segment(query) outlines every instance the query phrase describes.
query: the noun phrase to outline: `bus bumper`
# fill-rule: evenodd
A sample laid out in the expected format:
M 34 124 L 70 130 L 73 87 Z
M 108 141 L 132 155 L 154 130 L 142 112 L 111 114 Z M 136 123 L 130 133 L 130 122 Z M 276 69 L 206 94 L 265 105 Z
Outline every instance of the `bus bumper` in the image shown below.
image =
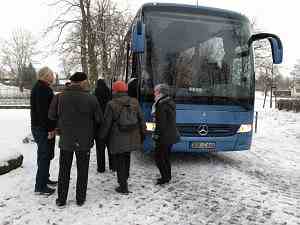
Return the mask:
M 180 142 L 172 146 L 172 152 L 183 152 L 204 153 L 210 152 L 229 151 L 236 151 L 249 150 L 251 146 L 252 136 L 252 132 L 247 133 L 240 133 L 232 136 L 226 137 L 181 137 Z M 144 144 L 144 150 L 147 154 L 153 151 L 155 147 L 155 144 L 151 137 L 151 135 L 147 135 Z

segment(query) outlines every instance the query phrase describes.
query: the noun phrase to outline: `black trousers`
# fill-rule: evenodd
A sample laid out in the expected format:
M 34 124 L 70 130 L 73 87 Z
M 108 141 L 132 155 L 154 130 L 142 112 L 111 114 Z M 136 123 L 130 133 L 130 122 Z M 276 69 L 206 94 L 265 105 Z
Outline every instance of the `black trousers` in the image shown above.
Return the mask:
M 171 180 L 171 170 L 170 155 L 172 144 L 168 145 L 164 144 L 156 143 L 155 152 L 155 161 L 161 175 L 161 178 L 164 180 Z
M 96 140 L 96 146 L 97 164 L 97 170 L 100 172 L 104 172 L 105 170 L 105 152 L 106 146 L 104 142 Z M 114 159 L 112 154 L 108 151 L 109 169 L 111 170 L 115 170 L 114 163 Z
M 68 191 L 69 187 L 70 175 L 71 170 L 74 151 L 60 149 L 60 154 L 59 166 L 58 189 L 58 198 L 60 202 L 65 202 L 67 199 Z M 75 151 L 77 168 L 77 172 L 76 195 L 76 201 L 85 201 L 86 197 L 87 184 L 88 180 L 88 175 L 90 155 L 90 150 L 86 151 Z
M 41 191 L 48 186 L 47 185 L 47 184 L 50 174 L 49 175 L 50 162 L 54 157 L 55 142 L 55 138 L 49 140 L 48 137 L 48 132 L 46 129 L 39 127 L 32 127 L 31 130 L 32 130 L 32 134 L 36 143 L 38 147 L 37 152 L 37 169 L 36 178 L 35 191 Z
M 130 165 L 130 152 L 126 152 L 124 153 L 115 154 L 114 156 L 116 169 L 117 173 L 117 177 L 119 185 L 123 188 L 127 188 L 127 181 L 129 177 Z

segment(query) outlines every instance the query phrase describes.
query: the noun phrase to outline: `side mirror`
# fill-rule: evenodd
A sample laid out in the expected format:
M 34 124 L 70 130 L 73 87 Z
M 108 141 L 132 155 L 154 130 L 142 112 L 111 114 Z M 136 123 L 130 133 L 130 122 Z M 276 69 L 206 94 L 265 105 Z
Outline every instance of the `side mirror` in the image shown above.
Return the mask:
M 252 35 L 248 41 L 248 46 L 251 47 L 252 43 L 255 41 L 267 38 L 269 41 L 271 46 L 272 52 L 273 63 L 275 64 L 279 64 L 282 63 L 283 55 L 283 49 L 281 40 L 276 35 L 267 33 L 258 33 L 260 34 L 256 34 Z
M 132 28 L 132 42 L 131 44 L 132 48 L 132 52 L 135 53 L 144 53 L 145 43 L 145 25 L 139 20 Z

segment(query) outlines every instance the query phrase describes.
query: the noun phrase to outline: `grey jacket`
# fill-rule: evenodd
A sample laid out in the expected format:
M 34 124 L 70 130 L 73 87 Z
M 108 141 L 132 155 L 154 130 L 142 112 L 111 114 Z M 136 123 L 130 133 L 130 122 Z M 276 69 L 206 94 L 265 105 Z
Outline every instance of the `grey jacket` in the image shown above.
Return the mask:
M 145 136 L 146 126 L 144 121 L 144 117 L 139 105 L 137 99 L 129 97 L 126 93 L 117 93 L 109 103 L 107 104 L 104 116 L 105 120 L 98 137 L 100 140 L 104 140 L 108 145 L 108 149 L 112 155 L 114 154 L 126 152 L 130 152 L 136 150 L 142 149 L 142 143 Z M 135 109 L 138 114 L 139 127 L 132 131 L 123 132 L 125 131 L 120 131 L 118 126 L 116 122 L 118 117 L 119 117 L 120 107 L 129 102 Z
M 82 89 L 79 85 L 72 85 L 66 88 L 63 92 L 55 96 L 52 101 L 49 110 L 48 115 L 49 119 L 58 120 L 58 127 L 60 131 L 60 136 L 59 147 L 64 150 L 72 151 L 74 150 L 87 151 L 91 149 L 94 143 L 95 134 L 96 130 L 103 122 L 103 115 L 96 97 L 90 94 L 86 91 Z

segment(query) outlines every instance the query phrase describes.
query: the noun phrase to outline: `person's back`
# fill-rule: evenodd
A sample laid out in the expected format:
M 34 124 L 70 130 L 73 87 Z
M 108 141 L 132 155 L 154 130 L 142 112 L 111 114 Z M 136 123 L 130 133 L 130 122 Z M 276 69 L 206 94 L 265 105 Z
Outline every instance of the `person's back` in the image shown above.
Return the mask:
M 101 118 L 100 117 L 101 114 L 97 112 L 97 105 L 98 107 L 97 99 L 86 91 L 82 89 L 79 85 L 72 85 L 66 88 L 63 93 L 59 97 L 59 110 L 58 108 L 59 118 L 58 122 L 61 133 L 60 147 L 65 148 L 91 148 L 93 144 L 95 127 L 95 123 L 100 122 Z
M 58 120 L 58 124 L 60 131 L 60 143 L 59 141 L 60 152 L 58 188 L 58 197 L 56 201 L 57 206 L 64 206 L 66 203 L 68 192 L 70 177 L 70 173 L 72 165 L 73 156 L 74 152 L 76 156 L 77 173 L 76 196 L 77 205 L 81 206 L 86 201 L 86 195 L 88 175 L 90 155 L 90 150 L 93 145 L 96 129 L 102 123 L 103 117 L 99 104 L 95 96 L 91 95 L 87 90 L 88 82 L 86 73 L 77 72 L 70 77 L 71 85 L 64 90 L 61 94 L 56 96 L 53 100 L 49 112 L 49 119 Z
M 106 115 L 111 114 L 112 116 L 112 120 L 116 122 L 112 126 L 111 132 L 108 144 L 112 154 L 120 153 L 125 152 L 137 150 L 142 148 L 141 138 L 142 139 L 141 135 L 144 135 L 143 125 L 144 121 L 142 112 L 141 112 L 139 104 L 137 99 L 130 97 L 124 93 L 117 93 L 112 100 L 108 104 L 108 110 Z M 120 116 L 123 107 L 127 107 L 125 106 L 129 104 L 133 111 L 135 111 L 137 115 L 138 125 L 135 129 L 130 130 L 126 132 L 120 130 L 120 127 L 118 127 L 118 120 L 120 119 L 121 115 Z
M 102 78 L 97 81 L 97 85 L 94 94 L 96 97 L 104 114 L 105 110 L 107 104 L 111 99 L 111 92 Z M 95 138 L 96 144 L 96 148 L 97 166 L 97 170 L 100 174 L 105 172 L 105 162 L 106 162 L 105 158 L 105 154 L 106 144 L 102 141 Z M 109 151 L 108 150 L 109 168 L 110 170 L 115 171 L 113 156 L 111 155 Z
M 103 112 L 104 113 L 107 104 L 111 99 L 111 93 L 109 89 L 106 85 L 104 80 L 103 79 L 99 79 L 97 82 L 97 86 L 96 86 L 94 95 L 95 95 L 98 101 Z
M 117 177 L 119 185 L 115 190 L 120 193 L 125 194 L 129 194 L 127 181 L 129 176 L 130 166 L 130 155 L 131 151 L 142 149 L 142 143 L 144 139 L 146 128 L 143 115 L 137 99 L 127 96 L 128 86 L 122 81 L 117 81 L 111 86 L 114 93 L 113 99 L 108 103 L 105 112 L 105 120 L 101 131 L 99 134 L 99 139 L 104 140 L 108 143 L 109 152 L 114 155 L 115 164 L 117 172 Z
M 138 90 L 137 92 L 138 84 L 138 79 L 136 78 L 131 78 L 128 83 L 128 95 L 131 97 L 137 98 L 138 96 Z

